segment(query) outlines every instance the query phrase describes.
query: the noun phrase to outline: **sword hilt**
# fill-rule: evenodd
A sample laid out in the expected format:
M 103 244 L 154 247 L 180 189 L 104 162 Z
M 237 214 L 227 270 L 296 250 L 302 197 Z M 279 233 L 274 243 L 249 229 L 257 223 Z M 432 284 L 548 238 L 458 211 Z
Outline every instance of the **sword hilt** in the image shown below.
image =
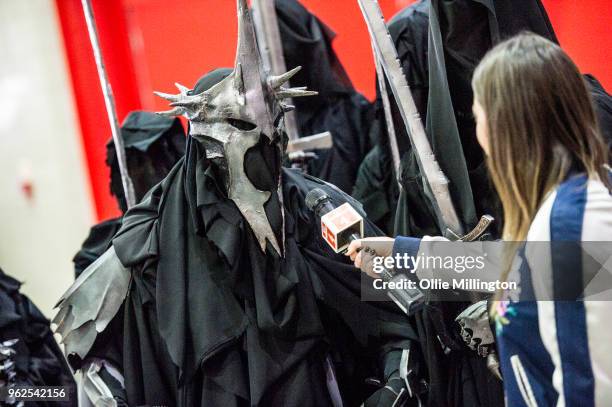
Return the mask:
M 470 242 L 478 240 L 486 231 L 494 220 L 493 216 L 487 215 L 483 215 L 477 224 L 470 232 L 463 236 L 460 236 L 451 230 L 447 228 L 447 233 L 450 238 L 455 241 Z

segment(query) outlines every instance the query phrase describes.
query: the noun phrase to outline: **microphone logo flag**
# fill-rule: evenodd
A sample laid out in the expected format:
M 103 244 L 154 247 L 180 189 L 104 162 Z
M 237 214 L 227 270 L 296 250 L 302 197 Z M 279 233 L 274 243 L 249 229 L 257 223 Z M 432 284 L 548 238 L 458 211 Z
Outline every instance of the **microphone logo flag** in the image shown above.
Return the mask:
M 335 252 L 339 253 L 345 250 L 349 246 L 351 236 L 356 235 L 362 238 L 363 234 L 363 218 L 349 203 L 345 203 L 321 217 L 321 221 L 322 237 Z

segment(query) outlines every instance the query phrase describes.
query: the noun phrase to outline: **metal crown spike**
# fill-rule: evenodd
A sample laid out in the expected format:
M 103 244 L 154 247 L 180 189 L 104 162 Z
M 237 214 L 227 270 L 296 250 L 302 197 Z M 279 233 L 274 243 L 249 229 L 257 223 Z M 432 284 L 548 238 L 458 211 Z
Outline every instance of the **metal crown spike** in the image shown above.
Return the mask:
M 282 88 L 275 93 L 276 97 L 279 99 L 291 98 L 300 97 L 313 96 L 318 95 L 319 92 L 306 90 L 306 87 L 300 87 L 296 88 Z
M 155 112 L 157 114 L 162 116 L 166 116 L 170 117 L 179 116 L 183 115 L 185 113 L 185 109 L 182 107 L 176 107 L 170 110 Z
M 186 94 L 192 90 L 189 88 L 177 82 L 175 82 L 175 85 L 179 90 L 182 94 Z
M 268 81 L 269 86 L 273 89 L 278 89 L 287 82 L 296 74 L 301 70 L 301 66 L 298 66 L 283 74 L 276 76 L 269 76 Z
M 158 96 L 168 101 L 173 102 L 178 102 L 180 99 L 180 95 L 169 94 L 167 93 L 155 91 L 153 93 Z
M 204 93 L 197 95 L 189 95 L 188 93 L 190 89 L 178 83 L 174 83 L 181 92 L 178 94 L 170 94 L 162 92 L 154 91 L 154 94 L 170 102 L 169 104 L 173 109 L 161 112 L 157 112 L 158 114 L 168 116 L 175 116 L 184 115 L 190 112 L 196 112 L 201 105 L 205 105 L 207 101 L 207 95 Z

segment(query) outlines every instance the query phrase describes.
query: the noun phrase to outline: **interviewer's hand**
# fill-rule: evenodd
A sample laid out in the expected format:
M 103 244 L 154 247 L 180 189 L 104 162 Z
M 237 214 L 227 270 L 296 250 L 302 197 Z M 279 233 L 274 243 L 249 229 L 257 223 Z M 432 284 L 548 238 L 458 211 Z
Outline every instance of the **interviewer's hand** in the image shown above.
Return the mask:
M 387 257 L 392 255 L 395 239 L 387 237 L 371 237 L 352 241 L 350 244 L 345 254 L 345 255 L 349 256 L 354 263 L 355 267 L 359 268 L 368 275 L 373 278 L 379 278 L 380 276 L 373 271 L 373 258 L 377 256 L 380 257 Z

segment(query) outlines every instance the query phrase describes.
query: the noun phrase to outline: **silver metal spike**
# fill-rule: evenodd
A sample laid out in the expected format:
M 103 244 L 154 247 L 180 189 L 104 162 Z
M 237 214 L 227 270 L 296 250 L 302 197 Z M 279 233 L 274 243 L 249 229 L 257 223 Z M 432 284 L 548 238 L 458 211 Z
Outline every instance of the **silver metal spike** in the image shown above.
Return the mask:
M 287 82 L 296 74 L 301 70 L 301 66 L 298 66 L 283 74 L 276 76 L 269 76 L 268 81 L 269 86 L 273 89 L 278 89 Z
M 280 103 L 282 111 L 286 113 L 291 111 L 295 110 L 296 107 L 295 106 L 290 104 Z
M 172 107 L 181 107 L 194 110 L 195 108 L 196 110 L 199 104 L 200 104 L 199 101 L 189 100 L 182 100 L 184 101 L 174 102 L 168 104 Z
M 180 116 L 184 114 L 186 110 L 182 107 L 177 106 L 170 110 L 165 111 L 155 112 L 156 114 L 169 117 Z
M 193 96 L 185 95 L 181 94 L 178 101 L 172 102 L 171 101 L 170 106 L 181 106 L 196 109 L 199 105 L 206 104 L 206 100 L 207 100 L 206 96 L 203 92 L 202 94 Z
M 170 94 L 162 92 L 154 91 L 153 93 L 158 96 L 162 98 L 171 102 L 177 102 L 181 99 L 181 95 L 178 95 Z
M 282 88 L 274 93 L 277 99 L 281 99 L 299 97 L 313 96 L 318 95 L 319 92 L 306 90 L 305 86 L 298 88 Z
M 183 94 L 187 94 L 191 89 L 177 82 L 175 82 L 175 85 L 179 91 Z

